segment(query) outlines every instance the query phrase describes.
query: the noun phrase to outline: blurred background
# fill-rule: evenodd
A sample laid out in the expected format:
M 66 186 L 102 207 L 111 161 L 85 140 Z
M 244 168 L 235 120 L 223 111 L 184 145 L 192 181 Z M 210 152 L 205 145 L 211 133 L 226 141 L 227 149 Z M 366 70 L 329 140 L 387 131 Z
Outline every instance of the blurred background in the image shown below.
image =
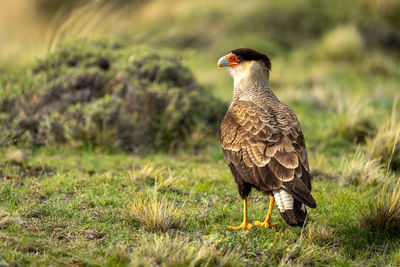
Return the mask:
M 200 1 L 174 0 L 133 1 L 53 0 L 2 0 L 0 4 L 0 71 L 3 75 L 23 73 L 33 69 L 42 69 L 37 64 L 56 51 L 60 45 L 77 40 L 111 40 L 132 47 L 147 45 L 160 52 L 167 48 L 174 51 L 174 58 L 179 58 L 193 75 L 193 80 L 225 105 L 223 111 L 232 96 L 232 82 L 230 76 L 215 67 L 217 59 L 234 48 L 249 47 L 267 54 L 272 60 L 271 84 L 282 100 L 298 107 L 296 111 L 305 116 L 317 113 L 321 116 L 318 124 L 305 122 L 305 131 L 319 131 L 314 137 L 316 142 L 326 137 L 326 127 L 334 128 L 333 133 L 339 133 L 349 140 L 365 140 L 380 121 L 383 113 L 388 114 L 392 111 L 393 101 L 398 95 L 400 41 L 400 0 L 368 0 L 338 1 L 296 0 L 274 1 L 251 0 L 246 2 L 230 0 L 221 2 L 209 0 Z M 3 83 L 3 111 L 11 112 L 9 106 L 4 108 L 5 99 L 17 91 L 25 95 L 27 91 L 45 91 L 42 85 L 25 84 L 17 89 L 8 77 Z M 334 126 L 339 119 L 345 123 Z M 26 77 L 25 81 L 30 81 L 33 77 Z
M 302 64 L 315 62 L 353 63 L 366 71 L 393 72 L 400 45 L 400 0 L 368 0 L 338 1 L 296 0 L 274 1 L 251 0 L 244 2 L 230 0 L 221 2 L 213 1 L 155 0 L 151 1 L 137 0 L 96 1 L 90 0 L 2 0 L 0 4 L 0 65 L 23 65 L 38 57 L 42 57 L 54 49 L 57 43 L 82 37 L 98 38 L 105 37 L 122 40 L 135 44 L 146 44 L 158 47 L 168 47 L 176 49 L 185 56 L 200 81 L 215 85 L 216 81 L 215 60 L 231 49 L 239 47 L 250 47 L 268 54 L 273 60 L 273 80 L 278 80 L 278 76 L 284 74 L 290 65 L 282 66 L 282 62 L 289 57 Z M 309 71 L 316 64 L 307 64 L 306 70 L 295 71 Z

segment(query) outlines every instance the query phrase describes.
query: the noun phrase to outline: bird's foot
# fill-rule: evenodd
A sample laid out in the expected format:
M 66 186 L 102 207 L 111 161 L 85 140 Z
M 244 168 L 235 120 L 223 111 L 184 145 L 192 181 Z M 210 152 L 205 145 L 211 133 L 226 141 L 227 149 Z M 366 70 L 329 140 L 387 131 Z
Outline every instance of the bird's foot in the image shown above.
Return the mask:
M 251 223 L 247 222 L 243 222 L 240 226 L 236 227 L 230 226 L 228 226 L 228 229 L 232 230 L 247 229 L 251 229 L 251 228 L 253 225 Z
M 277 225 L 277 223 L 272 223 L 269 221 L 259 222 L 261 221 L 257 221 L 253 223 L 255 224 L 253 225 L 258 226 L 264 228 L 269 228 L 273 226 Z

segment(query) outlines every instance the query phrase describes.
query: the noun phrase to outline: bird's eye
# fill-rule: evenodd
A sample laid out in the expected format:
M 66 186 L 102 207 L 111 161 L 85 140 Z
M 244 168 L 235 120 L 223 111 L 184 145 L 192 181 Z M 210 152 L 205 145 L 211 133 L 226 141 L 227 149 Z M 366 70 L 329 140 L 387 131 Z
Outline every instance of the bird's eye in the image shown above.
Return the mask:
M 242 56 L 238 55 L 237 58 L 238 59 L 242 59 Z

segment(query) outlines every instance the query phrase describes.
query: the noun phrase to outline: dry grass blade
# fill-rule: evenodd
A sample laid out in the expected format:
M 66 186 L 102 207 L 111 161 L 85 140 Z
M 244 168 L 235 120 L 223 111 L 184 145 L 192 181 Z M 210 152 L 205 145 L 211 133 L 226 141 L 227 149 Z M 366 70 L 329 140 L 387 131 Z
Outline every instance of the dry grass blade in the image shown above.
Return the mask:
M 44 46 L 44 52 L 53 51 L 61 41 L 69 41 L 80 38 L 92 38 L 102 36 L 104 33 L 116 31 L 116 25 L 121 26 L 121 18 L 126 14 L 128 9 L 116 8 L 117 4 L 101 0 L 94 0 L 76 9 L 66 18 L 65 17 L 66 10 L 60 9 L 58 13 L 54 16 L 52 23 L 50 23 L 51 27 L 47 29 L 45 36 Z
M 164 232 L 172 228 L 177 226 L 182 211 L 179 210 L 165 198 L 158 198 L 155 192 L 153 198 L 149 200 L 145 199 L 137 198 L 126 211 L 123 211 L 123 213 L 127 219 L 131 222 L 136 222 L 143 227 L 148 231 L 153 232 Z

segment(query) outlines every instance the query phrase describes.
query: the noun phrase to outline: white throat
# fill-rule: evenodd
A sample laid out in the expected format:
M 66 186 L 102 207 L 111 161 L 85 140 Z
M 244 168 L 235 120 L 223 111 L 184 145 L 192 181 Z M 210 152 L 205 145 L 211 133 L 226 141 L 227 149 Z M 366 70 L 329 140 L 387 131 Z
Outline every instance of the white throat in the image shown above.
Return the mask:
M 228 69 L 229 73 L 233 79 L 234 81 L 234 87 L 236 87 L 240 82 L 241 81 L 250 75 L 249 70 L 250 72 L 250 68 L 244 68 L 243 65 L 240 65 L 236 67 L 229 67 Z
M 255 61 L 242 62 L 239 66 L 228 68 L 230 74 L 233 78 L 234 82 L 234 100 L 243 100 L 256 102 L 263 101 L 266 97 L 270 98 L 277 100 L 276 96 L 275 96 L 270 87 L 269 80 L 269 74 L 266 68 L 262 62 Z
M 244 82 L 248 83 L 255 82 L 260 85 L 269 85 L 269 76 L 267 71 L 263 63 L 256 61 L 248 61 L 250 62 L 245 62 L 235 67 L 229 67 L 229 72 L 234 80 L 234 85 L 235 87 L 240 84 Z

